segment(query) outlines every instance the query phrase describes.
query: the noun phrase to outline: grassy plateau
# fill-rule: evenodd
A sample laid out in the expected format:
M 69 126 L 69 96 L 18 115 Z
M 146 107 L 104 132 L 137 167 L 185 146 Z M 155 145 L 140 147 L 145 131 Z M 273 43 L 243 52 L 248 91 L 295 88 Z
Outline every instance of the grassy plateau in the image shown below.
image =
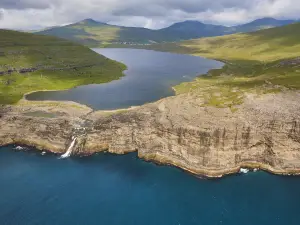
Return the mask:
M 275 93 L 287 89 L 300 89 L 300 23 L 297 23 L 281 27 L 262 30 L 250 33 L 243 33 L 217 37 L 197 39 L 175 43 L 156 44 L 146 47 L 153 50 L 173 52 L 202 56 L 222 61 L 226 63 L 222 69 L 212 70 L 207 75 L 199 77 L 191 82 L 183 83 L 175 87 L 177 94 L 192 92 L 205 98 L 206 104 L 221 107 L 229 107 L 236 111 L 235 106 L 242 104 L 245 93 L 261 94 L 273 92 Z
M 121 77 L 127 66 L 109 59 L 94 52 L 88 48 L 63 39 L 48 36 L 4 30 L 0 30 L 0 104 L 13 104 L 18 102 L 23 96 L 26 93 L 39 90 L 57 90 L 68 89 L 80 85 L 95 83 L 101 83 L 108 82 Z

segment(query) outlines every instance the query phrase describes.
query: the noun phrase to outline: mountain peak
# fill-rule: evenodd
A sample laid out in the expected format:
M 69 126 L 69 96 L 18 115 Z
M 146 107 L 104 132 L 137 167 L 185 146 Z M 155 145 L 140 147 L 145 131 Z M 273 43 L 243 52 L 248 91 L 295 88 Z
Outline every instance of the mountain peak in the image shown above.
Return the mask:
M 199 23 L 204 24 L 202 22 L 195 20 L 186 20 L 180 23 L 197 23 L 198 24 Z
M 205 24 L 201 22 L 196 20 L 187 20 L 185 21 L 179 22 L 172 24 L 175 25 L 196 25 Z
M 270 17 L 262 17 L 264 18 L 260 18 L 253 21 L 277 21 L 277 19 Z
M 193 20 L 185 20 L 187 21 L 179 22 L 175 23 L 167 28 L 168 29 L 197 29 L 197 28 L 205 26 L 205 24 L 199 21 Z
M 268 24 L 272 25 L 270 24 L 276 25 L 274 24 L 279 25 L 286 25 L 294 22 L 296 21 L 290 20 L 280 20 L 270 17 L 265 17 L 263 18 L 257 19 L 249 23 L 250 24 L 255 25 L 253 24 L 263 25 Z
M 89 25 L 102 25 L 106 24 L 101 22 L 95 21 L 95 20 L 91 18 L 88 18 L 83 20 L 77 23 L 80 23 L 78 24 Z

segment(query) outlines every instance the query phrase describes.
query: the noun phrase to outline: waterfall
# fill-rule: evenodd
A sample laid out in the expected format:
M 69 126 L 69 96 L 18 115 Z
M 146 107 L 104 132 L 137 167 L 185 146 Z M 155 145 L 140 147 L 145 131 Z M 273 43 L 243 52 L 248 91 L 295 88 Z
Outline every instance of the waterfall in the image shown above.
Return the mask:
M 61 156 L 60 158 L 62 159 L 70 157 L 72 153 L 73 148 L 75 144 L 77 137 L 73 138 L 73 139 L 69 147 L 66 152 L 62 155 Z

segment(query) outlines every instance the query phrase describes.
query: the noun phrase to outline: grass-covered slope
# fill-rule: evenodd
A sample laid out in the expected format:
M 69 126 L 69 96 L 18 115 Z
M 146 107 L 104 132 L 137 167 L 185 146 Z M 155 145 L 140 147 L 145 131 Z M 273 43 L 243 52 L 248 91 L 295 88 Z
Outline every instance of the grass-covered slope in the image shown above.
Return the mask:
M 173 51 L 214 58 L 225 60 L 243 60 L 250 61 L 252 60 L 261 62 L 265 61 L 268 62 L 280 59 L 292 58 L 300 55 L 300 23 L 297 23 L 289 25 L 275 28 L 267 29 L 249 33 L 245 33 L 223 36 L 197 39 L 175 43 L 168 43 L 157 45 L 152 45 L 151 48 L 167 51 Z
M 77 42 L 91 47 L 95 47 L 104 46 L 108 44 L 121 44 L 136 43 L 143 44 L 173 40 L 176 40 L 167 34 L 162 33 L 152 30 L 144 28 L 130 27 L 124 27 L 111 25 L 95 21 L 91 19 L 87 19 L 80 22 L 61 27 L 52 28 L 39 32 L 39 34 L 50 35 L 72 40 Z
M 206 38 L 198 39 L 176 43 L 160 44 L 149 46 L 150 49 L 190 54 L 216 59 L 226 62 L 226 65 L 221 69 L 217 70 L 213 70 L 206 76 L 202 76 L 191 82 L 181 84 L 175 87 L 177 93 L 193 92 L 200 95 L 205 98 L 208 105 L 224 107 L 234 107 L 243 101 L 243 96 L 247 93 L 260 94 L 281 91 L 287 89 L 300 89 L 300 23 L 248 33 L 230 35 L 220 37 Z
M 281 59 L 290 58 L 297 56 L 299 56 L 300 44 L 300 23 L 298 23 L 278 28 L 274 28 L 250 33 L 239 34 L 227 36 L 217 37 L 209 39 L 194 40 L 189 42 L 182 43 L 182 46 L 195 50 L 194 54 L 199 54 L 224 59 L 234 59 L 238 60 L 242 59 L 247 60 L 270 61 Z
M 66 40 L 53 37 L 5 30 L 0 30 L 0 104 L 10 104 L 15 103 L 22 98 L 25 93 L 38 90 L 52 90 L 65 89 L 84 84 L 109 82 L 122 76 L 122 72 L 125 68 L 125 65 L 118 63 L 96 53 L 85 47 Z

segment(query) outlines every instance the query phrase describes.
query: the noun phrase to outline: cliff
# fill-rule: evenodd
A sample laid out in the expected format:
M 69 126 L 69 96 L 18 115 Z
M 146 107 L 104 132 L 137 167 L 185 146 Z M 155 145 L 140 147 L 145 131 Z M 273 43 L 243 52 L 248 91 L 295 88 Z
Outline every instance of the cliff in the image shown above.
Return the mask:
M 237 172 L 241 167 L 258 168 L 277 174 L 300 174 L 300 92 L 294 91 L 284 91 L 276 94 L 254 95 L 246 94 L 244 101 L 234 112 L 227 108 L 221 108 L 205 106 L 202 98 L 189 93 L 163 99 L 157 102 L 126 110 L 108 111 L 93 111 L 86 107 L 71 103 L 54 104 L 49 102 L 31 104 L 26 101 L 16 106 L 5 106 L 0 108 L 0 145 L 15 144 L 23 144 L 36 147 L 41 150 L 45 149 L 57 153 L 64 153 L 73 139 L 72 137 L 77 137 L 73 154 L 88 155 L 102 151 L 107 151 L 120 154 L 136 151 L 141 158 L 159 163 L 174 165 L 196 174 L 215 177 Z

